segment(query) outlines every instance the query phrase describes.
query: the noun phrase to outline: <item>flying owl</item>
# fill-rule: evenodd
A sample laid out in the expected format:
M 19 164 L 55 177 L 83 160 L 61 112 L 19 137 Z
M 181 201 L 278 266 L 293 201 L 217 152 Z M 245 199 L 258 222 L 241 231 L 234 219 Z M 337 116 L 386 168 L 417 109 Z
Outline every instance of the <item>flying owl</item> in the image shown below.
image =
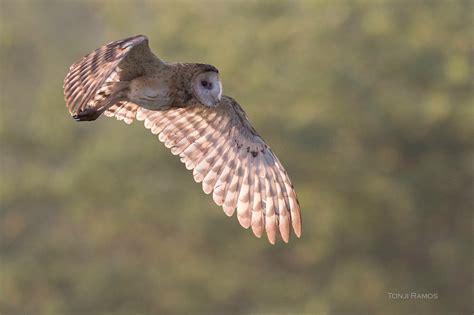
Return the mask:
M 301 212 L 295 191 L 286 171 L 276 156 L 251 125 L 243 109 L 233 98 L 223 95 L 218 69 L 211 65 L 196 63 L 178 63 L 164 62 L 150 51 L 147 36 L 140 35 L 110 43 L 90 53 L 71 66 L 64 82 L 64 92 L 66 104 L 73 118 L 79 121 L 95 121 L 101 114 L 121 120 L 128 124 L 134 120 L 143 121 L 146 128 L 156 135 L 174 155 L 178 155 L 188 170 L 193 170 L 194 181 L 202 183 L 203 190 L 207 195 L 211 193 L 216 204 L 223 207 L 224 212 L 230 217 L 235 211 L 239 222 L 245 228 L 251 227 L 256 237 L 261 237 L 265 231 L 270 242 L 274 244 L 279 231 L 284 242 L 289 242 L 291 227 L 297 236 L 301 236 Z

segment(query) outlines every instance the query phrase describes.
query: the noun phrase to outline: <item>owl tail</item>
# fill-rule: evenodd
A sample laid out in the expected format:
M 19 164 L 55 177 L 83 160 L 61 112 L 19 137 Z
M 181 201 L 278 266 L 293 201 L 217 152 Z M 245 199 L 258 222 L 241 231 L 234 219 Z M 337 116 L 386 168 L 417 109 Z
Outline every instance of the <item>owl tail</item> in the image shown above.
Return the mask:
M 77 113 L 72 113 L 72 117 L 77 121 L 93 121 L 97 119 L 101 114 L 116 103 L 121 101 L 126 100 L 126 92 L 129 86 L 129 81 L 120 81 L 118 82 L 106 82 L 103 87 L 100 88 L 92 100 L 90 101 L 85 109 Z

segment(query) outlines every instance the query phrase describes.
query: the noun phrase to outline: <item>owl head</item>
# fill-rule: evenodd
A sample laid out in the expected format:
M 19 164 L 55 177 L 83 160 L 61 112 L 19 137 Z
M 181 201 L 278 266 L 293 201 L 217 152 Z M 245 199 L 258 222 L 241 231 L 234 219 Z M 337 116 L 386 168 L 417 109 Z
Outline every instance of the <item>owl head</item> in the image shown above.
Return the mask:
M 217 106 L 221 100 L 222 92 L 222 86 L 221 82 L 219 78 L 219 73 L 217 69 L 213 66 L 204 64 L 196 64 L 196 70 L 191 81 L 191 89 L 194 96 L 200 103 L 206 106 L 213 107 Z

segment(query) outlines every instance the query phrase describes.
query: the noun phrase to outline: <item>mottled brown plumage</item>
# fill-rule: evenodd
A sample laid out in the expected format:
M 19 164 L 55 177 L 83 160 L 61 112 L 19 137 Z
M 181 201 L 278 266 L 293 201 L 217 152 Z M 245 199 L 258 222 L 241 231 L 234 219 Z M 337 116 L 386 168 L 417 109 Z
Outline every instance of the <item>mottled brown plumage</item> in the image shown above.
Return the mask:
M 135 120 L 144 121 L 145 127 L 158 136 L 174 155 L 179 155 L 188 170 L 193 170 L 194 181 L 201 182 L 205 194 L 213 193 L 213 200 L 230 217 L 235 211 L 241 226 L 251 229 L 258 238 L 266 231 L 269 241 L 274 244 L 278 233 L 288 243 L 291 227 L 299 238 L 301 231 L 301 214 L 295 191 L 284 168 L 272 151 L 251 125 L 244 111 L 235 100 L 227 96 L 221 96 L 222 90 L 217 69 L 211 65 L 187 63 L 165 63 L 150 52 L 147 37 L 140 35 L 108 44 L 94 51 L 76 63 L 72 65 L 64 83 L 65 101 L 70 112 L 76 120 L 95 120 L 103 113 L 129 124 Z

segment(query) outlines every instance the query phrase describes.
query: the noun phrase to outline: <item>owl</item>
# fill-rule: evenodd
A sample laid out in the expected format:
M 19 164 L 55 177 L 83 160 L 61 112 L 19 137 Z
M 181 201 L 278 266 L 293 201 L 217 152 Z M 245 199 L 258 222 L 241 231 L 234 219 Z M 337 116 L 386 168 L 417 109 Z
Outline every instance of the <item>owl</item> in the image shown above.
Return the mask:
M 195 182 L 201 183 L 204 193 L 211 194 L 215 203 L 223 208 L 226 215 L 231 216 L 235 213 L 240 224 L 245 228 L 250 228 L 258 238 L 265 232 L 270 243 L 275 244 L 278 233 L 284 242 L 289 242 L 291 228 L 299 238 L 301 234 L 301 213 L 299 203 L 293 186 L 286 171 L 276 156 L 251 125 L 242 107 L 232 98 L 222 94 L 222 86 L 217 68 L 211 65 L 196 63 L 175 63 L 162 61 L 150 51 L 147 36 L 140 35 L 110 43 L 95 50 L 72 65 L 64 81 L 64 92 L 67 109 L 76 121 L 93 121 L 103 114 L 130 124 L 135 120 L 144 122 L 145 127 L 155 134 L 174 155 L 178 155 L 188 170 L 192 170 Z

